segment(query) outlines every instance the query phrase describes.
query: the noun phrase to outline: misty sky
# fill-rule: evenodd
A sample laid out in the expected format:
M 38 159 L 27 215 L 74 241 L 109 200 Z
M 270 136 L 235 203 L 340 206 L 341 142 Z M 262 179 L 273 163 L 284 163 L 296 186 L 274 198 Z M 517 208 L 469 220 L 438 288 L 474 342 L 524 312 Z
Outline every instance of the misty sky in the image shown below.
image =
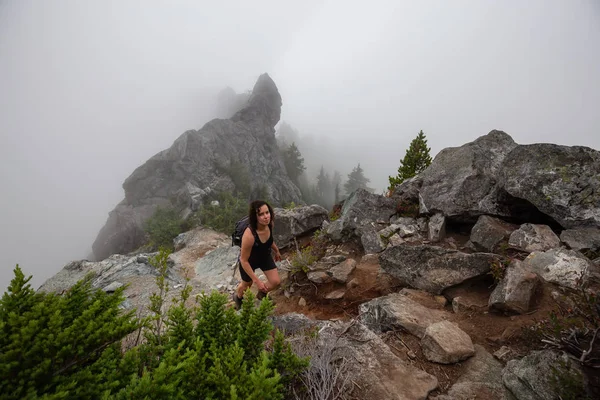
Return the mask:
M 33 278 L 35 288 L 70 261 L 86 257 L 110 210 L 123 198 L 122 182 L 136 167 L 173 142 L 186 129 L 198 129 L 211 117 L 215 92 L 229 85 L 238 92 L 250 89 L 259 75 L 267 71 L 277 84 L 283 99 L 282 118 L 301 133 L 326 146 L 334 146 L 346 156 L 336 162 L 344 176 L 359 162 L 379 193 L 386 187 L 388 175 L 394 174 L 408 145 L 421 128 L 426 134 L 434 155 L 444 147 L 459 146 L 497 128 L 506 131 L 519 143 L 547 142 L 600 148 L 600 0 L 458 1 L 370 1 L 322 1 L 170 1 L 0 0 L 0 268 L 0 291 L 7 286 L 16 262 Z

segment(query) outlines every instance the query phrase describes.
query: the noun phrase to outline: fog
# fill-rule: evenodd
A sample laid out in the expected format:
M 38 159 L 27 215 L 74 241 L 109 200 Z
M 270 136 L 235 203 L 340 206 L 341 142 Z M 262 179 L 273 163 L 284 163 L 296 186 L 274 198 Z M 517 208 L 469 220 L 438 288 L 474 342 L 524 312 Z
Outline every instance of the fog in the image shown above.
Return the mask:
M 387 186 L 387 176 L 395 173 L 408 145 L 421 128 L 426 134 L 433 154 L 446 147 L 459 146 L 495 129 L 506 130 L 518 144 L 544 142 L 600 148 L 600 50 L 600 2 L 595 0 L 463 1 L 374 1 L 325 1 L 229 1 L 220 3 L 204 1 L 55 1 L 0 0 L 0 222 L 0 290 L 6 287 L 18 262 L 36 287 L 70 261 L 86 257 L 109 212 L 123 197 L 122 182 L 138 166 L 169 145 L 185 130 L 198 129 L 214 115 L 214 95 L 228 85 L 238 93 L 251 89 L 258 76 L 267 71 L 276 83 L 283 98 L 282 118 L 305 138 L 333 151 L 336 159 L 322 160 L 346 175 L 359 162 L 378 193 Z

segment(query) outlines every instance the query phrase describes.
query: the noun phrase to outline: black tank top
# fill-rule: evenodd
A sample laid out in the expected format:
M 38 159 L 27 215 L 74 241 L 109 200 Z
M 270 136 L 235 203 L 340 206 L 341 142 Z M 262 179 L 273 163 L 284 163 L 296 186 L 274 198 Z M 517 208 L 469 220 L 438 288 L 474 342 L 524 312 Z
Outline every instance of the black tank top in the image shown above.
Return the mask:
M 249 227 L 246 229 L 250 229 L 253 234 L 255 241 L 254 245 L 252 247 L 251 253 L 248 260 L 251 266 L 256 268 L 269 262 L 269 258 L 271 257 L 271 247 L 273 243 L 273 238 L 271 229 L 269 226 L 269 237 L 265 243 L 262 243 L 258 234 Z

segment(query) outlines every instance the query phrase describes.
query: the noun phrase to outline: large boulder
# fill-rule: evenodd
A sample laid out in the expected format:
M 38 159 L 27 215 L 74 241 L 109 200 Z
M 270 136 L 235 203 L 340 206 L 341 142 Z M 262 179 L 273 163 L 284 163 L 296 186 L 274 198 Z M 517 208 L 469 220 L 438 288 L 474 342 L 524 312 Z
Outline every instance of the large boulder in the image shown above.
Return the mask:
M 356 189 L 345 201 L 342 208 L 340 217 L 329 225 L 327 229 L 327 234 L 335 241 L 340 241 L 349 239 L 353 237 L 361 237 L 365 230 L 370 229 L 381 230 L 376 227 L 382 227 L 390 222 L 390 218 L 396 213 L 396 202 L 394 199 L 372 193 L 363 189 Z
M 326 209 L 318 205 L 309 205 L 305 206 L 301 206 L 290 209 L 277 208 L 274 210 L 275 216 L 275 220 L 273 236 L 276 243 L 279 248 L 285 248 L 294 244 L 294 238 L 310 233 L 320 228 L 324 221 L 328 220 L 328 213 Z
M 497 175 L 504 159 L 517 145 L 509 135 L 501 131 L 494 131 L 460 147 L 452 148 L 446 148 L 439 152 L 429 167 L 419 175 L 422 182 L 420 190 L 420 213 L 432 213 L 438 211 L 447 216 L 455 219 L 473 221 L 482 214 L 498 215 L 500 212 L 496 205 L 497 194 L 496 189 Z
M 512 197 L 524 200 L 531 204 L 541 212 L 556 221 L 564 228 L 574 228 L 584 226 L 591 226 L 600 227 L 600 152 L 587 147 L 575 146 L 570 147 L 551 144 L 533 144 L 531 145 L 520 145 L 508 154 L 504 161 L 500 178 L 502 189 Z
M 585 251 L 587 250 L 596 251 L 600 250 L 600 228 L 581 228 L 579 229 L 567 229 L 560 233 L 560 240 L 569 246 L 572 250 Z
M 502 244 L 506 244 L 511 234 L 517 227 L 497 218 L 492 217 L 485 215 L 481 215 L 471 230 L 470 240 L 473 245 L 478 251 L 493 252 L 500 250 L 499 248 Z
M 393 293 L 388 295 L 377 298 L 365 303 L 361 304 L 359 308 L 361 317 L 361 322 L 375 332 L 383 332 L 400 329 L 404 330 L 419 338 L 422 338 L 428 326 L 434 323 L 442 321 L 445 314 L 441 311 L 428 308 L 420 304 L 413 300 L 408 296 L 400 293 Z
M 507 269 L 504 277 L 498 284 L 490 296 L 489 301 L 489 308 L 492 309 L 522 314 L 530 311 L 530 307 L 535 294 L 540 282 L 539 277 L 534 273 L 528 271 L 523 267 L 523 263 L 515 259 L 511 263 Z
M 124 182 L 125 199 L 111 212 L 105 225 L 100 231 L 92 247 L 96 259 L 103 259 L 114 253 L 128 253 L 144 243 L 143 224 L 158 206 L 175 206 L 185 217 L 202 202 L 203 193 L 224 191 L 231 192 L 240 184 L 249 186 L 253 198 L 265 192 L 275 205 L 291 202 L 301 203 L 301 193 L 288 177 L 279 152 L 273 129 L 279 120 L 282 102 L 281 97 L 274 82 L 266 73 L 259 77 L 245 107 L 229 119 L 214 119 L 199 130 L 190 130 L 182 134 L 169 149 L 161 151 L 135 170 Z
M 532 252 L 523 262 L 523 267 L 528 270 L 537 274 L 544 280 L 555 284 L 573 289 L 577 289 L 580 285 L 584 285 L 590 278 L 598 272 L 598 268 L 587 257 L 576 251 L 559 248 L 541 252 Z
M 410 245 L 402 244 L 397 246 L 390 247 L 381 253 L 379 259 L 382 270 L 399 280 L 401 284 L 433 293 L 440 294 L 446 289 L 470 279 L 487 274 L 490 270 L 492 262 L 498 262 L 502 258 L 498 255 L 489 253 L 479 253 L 467 254 L 462 252 L 429 245 Z
M 540 251 L 544 251 L 559 247 L 560 247 L 560 240 L 548 225 L 526 223 L 521 225 L 518 229 L 511 233 L 508 243 L 510 247 L 527 252 Z
M 331 350 L 336 366 L 345 363 L 346 369 L 343 378 L 347 378 L 353 397 L 363 399 L 402 400 L 424 400 L 438 385 L 437 379 L 423 370 L 409 364 L 396 356 L 380 337 L 360 323 L 349 322 L 330 325 L 319 331 L 317 357 Z
M 566 353 L 549 350 L 533 351 L 533 352 L 519 360 L 512 360 L 507 363 L 502 374 L 503 383 L 518 400 L 552 400 L 557 399 L 561 388 L 559 382 L 553 381 L 562 375 L 563 379 L 569 376 L 569 384 L 574 385 L 580 381 L 580 387 L 574 386 L 570 389 L 578 389 L 581 393 L 585 393 L 585 377 L 577 362 L 573 361 Z
M 457 363 L 474 355 L 475 351 L 471 338 L 455 324 L 449 321 L 441 321 L 428 326 L 421 340 L 421 347 L 426 358 L 430 361 L 438 363 L 447 364 Z

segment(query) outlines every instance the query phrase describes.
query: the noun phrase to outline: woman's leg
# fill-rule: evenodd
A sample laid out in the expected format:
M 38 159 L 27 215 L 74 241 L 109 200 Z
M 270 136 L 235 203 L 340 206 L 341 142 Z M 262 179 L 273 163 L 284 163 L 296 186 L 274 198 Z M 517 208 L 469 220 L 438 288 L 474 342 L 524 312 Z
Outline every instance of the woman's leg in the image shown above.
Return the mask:
M 277 268 L 276 268 L 264 271 L 263 272 L 267 278 L 268 282 L 268 290 L 269 292 L 274 290 L 278 287 L 280 283 L 280 279 Z
M 243 296 L 246 290 L 251 287 L 253 283 L 252 281 L 248 282 L 242 280 L 236 289 L 236 293 L 239 299 L 243 298 Z

